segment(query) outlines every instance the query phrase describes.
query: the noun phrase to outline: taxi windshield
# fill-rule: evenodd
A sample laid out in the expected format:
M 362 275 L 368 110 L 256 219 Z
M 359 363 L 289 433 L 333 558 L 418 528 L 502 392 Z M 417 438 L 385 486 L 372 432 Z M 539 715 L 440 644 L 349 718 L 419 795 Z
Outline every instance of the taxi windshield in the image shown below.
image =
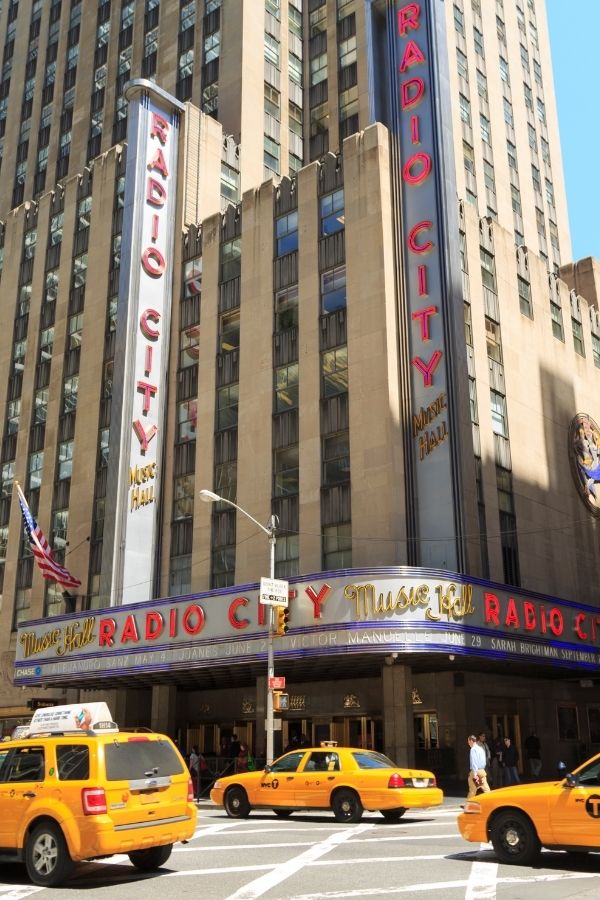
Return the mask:
M 587 784 L 600 785 L 600 759 L 597 758 L 576 772 L 576 776 L 578 784 Z
M 106 776 L 108 781 L 131 780 L 149 777 L 149 773 L 160 776 L 170 776 L 176 774 L 180 774 L 183 770 L 181 761 L 170 742 L 159 740 L 134 740 L 130 739 L 126 741 L 118 740 L 105 745 Z

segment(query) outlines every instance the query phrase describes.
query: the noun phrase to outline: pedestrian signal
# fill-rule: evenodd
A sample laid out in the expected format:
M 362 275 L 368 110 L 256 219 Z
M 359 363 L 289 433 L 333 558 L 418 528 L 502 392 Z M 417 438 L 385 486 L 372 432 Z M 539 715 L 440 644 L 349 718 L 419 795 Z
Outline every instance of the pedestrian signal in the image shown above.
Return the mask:
M 274 711 L 284 711 L 289 710 L 289 694 L 279 691 L 273 691 L 273 705 Z
M 278 636 L 283 636 L 289 631 L 289 608 L 281 606 L 275 606 L 275 617 L 276 621 L 275 634 Z

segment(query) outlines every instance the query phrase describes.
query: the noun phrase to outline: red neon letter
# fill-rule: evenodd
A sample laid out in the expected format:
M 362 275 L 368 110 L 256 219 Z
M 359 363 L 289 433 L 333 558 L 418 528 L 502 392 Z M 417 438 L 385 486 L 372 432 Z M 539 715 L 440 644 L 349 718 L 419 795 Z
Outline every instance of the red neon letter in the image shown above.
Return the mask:
M 436 306 L 432 305 L 412 313 L 412 320 L 420 320 L 421 328 L 421 340 L 426 341 L 430 340 L 429 327 L 429 317 L 437 314 L 438 310 Z
M 414 2 L 408 4 L 398 11 L 397 15 L 398 33 L 401 36 L 405 36 L 408 29 L 418 30 L 420 24 L 419 20 L 420 8 L 418 3 Z
M 408 183 L 412 185 L 417 185 L 424 181 L 428 176 L 432 167 L 432 161 L 430 156 L 426 153 L 418 152 L 408 159 L 403 168 L 403 179 Z M 416 164 L 420 164 L 421 170 L 414 176 L 411 170 Z
M 313 604 L 314 618 L 316 619 L 321 618 L 321 607 L 331 589 L 329 585 L 324 584 L 317 595 L 316 591 L 310 586 L 304 590 Z
M 425 83 L 423 79 L 419 77 L 414 77 L 401 83 L 401 106 L 402 110 L 406 110 L 416 105 L 423 96 L 425 89 Z M 416 89 L 411 97 L 410 90 L 413 86 Z
M 399 70 L 402 74 L 413 65 L 425 63 L 425 58 L 421 50 L 414 40 L 409 40 L 406 45 L 401 63 L 400 64 Z
M 121 637 L 121 643 L 124 644 L 131 640 L 137 642 L 139 639 L 135 618 L 132 613 L 126 618 Z
M 585 613 L 579 613 L 575 618 L 574 629 L 579 639 L 583 640 L 587 640 L 588 635 L 583 629 L 583 625 L 587 617 Z
M 416 254 L 426 253 L 433 248 L 433 244 L 431 241 L 427 241 L 421 244 L 418 244 L 416 239 L 420 232 L 432 229 L 433 227 L 433 222 L 425 220 L 424 221 L 417 223 L 411 230 L 408 235 L 407 242 L 410 251 Z
M 139 441 L 141 452 L 144 453 L 148 450 L 149 443 L 157 433 L 158 429 L 156 425 L 152 425 L 150 429 L 146 432 L 142 423 L 138 420 L 132 423 L 134 431 Z
M 146 274 L 153 278 L 157 278 L 163 275 L 166 265 L 164 258 L 159 250 L 154 247 L 149 247 L 144 252 L 142 258 L 142 265 Z
M 411 363 L 422 373 L 424 386 L 428 387 L 432 385 L 433 381 L 433 374 L 442 356 L 442 351 L 436 350 L 428 363 L 426 363 L 418 357 L 412 358 Z
M 140 328 L 145 338 L 150 341 L 158 339 L 160 335 L 159 331 L 151 328 L 148 323 L 151 322 L 158 324 L 162 315 L 156 310 L 148 307 L 140 316 Z
M 509 597 L 505 619 L 504 623 L 507 627 L 511 626 L 520 627 L 520 624 L 518 614 L 516 607 L 515 600 L 511 597 Z
M 428 292 L 427 287 L 427 269 L 425 265 L 420 265 L 418 268 L 418 274 L 419 296 L 427 296 Z
M 250 619 L 237 619 L 237 611 L 240 606 L 247 606 L 249 602 L 245 597 L 238 597 L 233 600 L 230 605 L 228 611 L 228 619 L 231 626 L 237 629 L 242 629 L 247 627 L 250 623 Z
M 152 640 L 158 638 L 162 633 L 164 625 L 164 620 L 162 615 L 157 612 L 150 612 L 146 615 L 145 638 L 147 640 Z
M 536 613 L 534 604 L 530 601 L 524 601 L 523 605 L 524 619 L 524 625 L 525 629 L 530 630 L 534 630 L 536 626 Z
M 485 605 L 485 624 L 491 623 L 499 626 L 499 619 L 500 605 L 498 597 L 491 593 L 484 593 Z
M 151 124 L 150 137 L 157 137 L 162 145 L 166 144 L 167 137 L 167 133 L 169 129 L 169 124 L 165 118 L 156 112 L 153 112 L 151 118 Z
M 143 381 L 137 381 L 137 390 L 144 395 L 143 404 L 143 410 L 144 414 L 148 414 L 151 399 L 155 397 L 155 396 L 159 387 Z
M 204 626 L 205 618 L 203 609 L 197 604 L 191 604 L 185 611 L 182 621 L 183 627 L 187 634 L 194 635 L 199 633 Z M 196 622 L 192 621 L 196 616 Z
M 158 170 L 166 179 L 169 174 L 162 150 L 162 149 L 158 147 L 147 166 L 148 170 Z
M 163 207 L 167 197 L 166 190 L 160 182 L 153 178 L 149 177 L 147 181 L 146 202 L 156 207 Z
M 99 646 L 112 646 L 114 643 L 114 635 L 116 628 L 116 624 L 115 620 L 111 618 L 101 619 L 99 623 Z
M 555 636 L 560 636 L 563 632 L 564 623 L 562 614 L 558 608 L 553 608 L 549 614 L 549 623 L 550 629 Z

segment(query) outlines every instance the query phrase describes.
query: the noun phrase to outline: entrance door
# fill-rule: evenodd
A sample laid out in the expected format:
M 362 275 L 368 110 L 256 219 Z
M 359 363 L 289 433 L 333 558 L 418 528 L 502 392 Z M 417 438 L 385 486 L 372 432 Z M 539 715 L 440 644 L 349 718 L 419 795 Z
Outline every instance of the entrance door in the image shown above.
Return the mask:
M 495 757 L 494 750 L 499 748 L 501 752 L 504 747 L 504 737 L 510 737 L 512 745 L 516 748 L 518 756 L 518 772 L 523 774 L 523 755 L 521 743 L 521 735 L 520 716 L 515 713 L 491 713 L 485 717 L 486 729 L 486 739 L 492 754 L 492 786 L 497 787 L 502 786 L 503 778 L 503 772 Z

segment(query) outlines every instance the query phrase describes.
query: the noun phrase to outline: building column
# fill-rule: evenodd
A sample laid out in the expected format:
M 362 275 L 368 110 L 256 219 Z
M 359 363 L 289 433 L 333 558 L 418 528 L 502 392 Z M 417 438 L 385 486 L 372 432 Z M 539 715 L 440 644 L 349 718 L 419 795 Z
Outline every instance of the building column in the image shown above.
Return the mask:
M 412 668 L 394 662 L 392 665 L 383 665 L 382 670 L 384 752 L 399 766 L 414 766 L 415 762 L 414 736 L 412 706 Z
M 169 735 L 175 736 L 176 710 L 176 700 L 177 690 L 176 686 L 168 685 L 153 685 L 152 690 L 151 721 L 151 728 L 155 731 Z

